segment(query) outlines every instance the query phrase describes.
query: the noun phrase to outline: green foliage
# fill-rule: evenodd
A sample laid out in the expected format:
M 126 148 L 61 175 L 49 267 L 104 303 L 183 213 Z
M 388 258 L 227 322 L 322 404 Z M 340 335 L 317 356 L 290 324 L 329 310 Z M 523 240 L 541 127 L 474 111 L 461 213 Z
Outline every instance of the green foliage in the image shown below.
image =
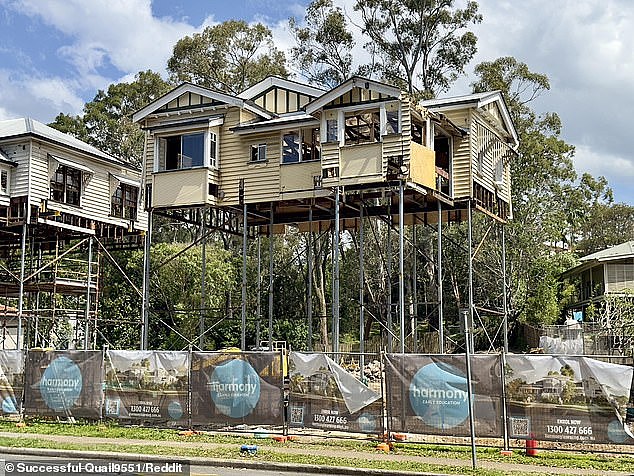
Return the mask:
M 300 72 L 310 83 L 330 89 L 343 82 L 353 75 L 369 76 L 372 69 L 369 65 L 359 67 L 355 72 L 353 68 L 353 57 L 351 51 L 355 44 L 352 34 L 349 29 L 344 13 L 340 7 L 333 5 L 333 0 L 314 0 L 308 5 L 304 19 L 304 26 L 300 26 L 295 18 L 290 19 L 289 26 L 297 44 L 291 50 L 291 54 L 298 67 Z
M 463 9 L 455 8 L 455 0 L 357 0 L 355 10 L 359 11 L 363 20 L 363 33 L 369 37 L 372 45 L 376 47 L 382 61 L 381 71 L 386 80 L 402 87 L 411 93 L 419 92 L 423 97 L 432 97 L 441 92 L 447 91 L 452 83 L 464 72 L 464 68 L 475 55 L 477 38 L 471 31 L 465 31 L 469 25 L 479 23 L 483 18 L 478 12 L 478 4 L 474 1 L 468 1 Z M 417 80 L 421 82 L 421 88 L 416 87 Z
M 576 263 L 571 254 L 589 213 L 593 208 L 606 206 L 612 201 L 611 191 L 603 176 L 597 179 L 586 173 L 579 179 L 573 167 L 574 147 L 560 139 L 561 121 L 555 113 L 538 115 L 531 109 L 530 103 L 550 88 L 547 75 L 531 72 L 527 65 L 511 57 L 503 57 L 491 62 L 481 63 L 474 69 L 479 79 L 473 84 L 474 92 L 497 89 L 501 90 L 517 130 L 520 143 L 517 157 L 511 162 L 513 219 L 507 227 L 507 246 L 512 287 L 511 304 L 515 316 L 525 321 L 535 323 L 555 323 L 560 317 L 562 303 L 570 300 L 570 290 L 559 297 L 559 274 Z M 561 246 L 571 251 L 561 251 Z
M 171 79 L 176 82 L 190 82 L 231 94 L 237 94 L 266 77 L 272 75 L 284 77 L 288 76 L 284 54 L 274 46 L 271 31 L 265 26 L 259 23 L 251 26 L 244 21 L 229 20 L 218 25 L 206 27 L 203 31 L 180 39 L 173 48 L 173 53 L 167 64 Z
M 85 104 L 82 116 L 71 116 L 61 113 L 56 117 L 54 122 L 49 125 L 63 132 L 68 133 L 84 141 L 113 156 L 138 166 L 142 163 L 144 136 L 138 125 L 133 123 L 131 118 L 132 114 L 163 94 L 169 89 L 169 85 L 156 73 L 148 70 L 137 73 L 135 80 L 129 83 L 124 83 L 111 84 L 106 91 L 99 90 L 93 100 Z

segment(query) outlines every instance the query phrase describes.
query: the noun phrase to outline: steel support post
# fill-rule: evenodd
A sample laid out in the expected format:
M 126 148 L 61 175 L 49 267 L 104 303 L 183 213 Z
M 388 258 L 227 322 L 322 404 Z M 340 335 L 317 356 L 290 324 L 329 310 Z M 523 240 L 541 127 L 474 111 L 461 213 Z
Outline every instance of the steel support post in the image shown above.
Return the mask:
M 415 220 L 415 216 L 412 225 L 412 298 L 412 305 L 411 322 L 413 341 L 413 347 L 412 351 L 415 353 L 418 352 L 418 338 L 417 334 L 418 314 L 418 308 L 417 273 L 417 256 L 418 252 L 416 243 L 417 239 L 416 234 L 416 225 Z
M 466 359 L 467 385 L 467 394 L 469 405 L 469 414 L 470 432 L 472 456 L 472 465 L 475 470 L 477 465 L 476 454 L 475 432 L 474 411 L 472 388 L 471 357 L 470 345 L 468 343 L 465 347 L 466 351 L 465 355 Z M 462 313 L 464 322 L 463 323 L 465 331 L 465 341 L 469 343 L 470 335 L 472 333 L 471 322 L 467 322 L 470 318 L 468 313 Z
M 205 319 L 207 306 L 206 303 L 206 247 L 207 240 L 206 233 L 206 208 L 202 208 L 202 222 L 201 226 L 202 238 L 201 263 L 201 297 L 199 323 L 199 349 L 203 351 L 205 342 Z
M 313 351 L 313 317 L 312 294 L 313 264 L 313 253 L 312 255 L 314 235 L 312 230 L 313 222 L 313 208 L 311 203 L 308 214 L 309 222 L 309 238 L 307 246 L 307 266 L 308 270 L 307 283 L 307 298 L 306 302 L 307 306 L 307 345 L 308 351 Z
M 247 312 L 247 244 L 248 236 L 247 232 L 248 228 L 247 217 L 247 205 L 245 201 L 243 205 L 243 217 L 242 252 L 242 278 L 241 301 L 241 350 L 246 351 L 246 334 Z
M 16 333 L 16 349 L 26 348 L 26 346 L 21 344 L 21 340 L 23 337 L 23 318 L 24 296 L 25 265 L 26 245 L 26 240 L 28 228 L 26 217 L 22 229 L 21 246 L 20 269 L 19 294 L 18 299 L 18 325 Z M 22 343 L 26 345 L 26 342 Z
M 469 407 L 470 431 L 472 455 L 472 465 L 475 470 L 477 465 L 476 454 L 475 431 L 474 410 L 472 391 L 471 355 L 474 351 L 473 324 L 474 311 L 473 290 L 473 263 L 472 240 L 472 207 L 470 199 L 468 202 L 468 296 L 469 308 L 468 313 L 464 313 L 464 319 L 466 358 L 467 384 Z
M 268 330 L 269 350 L 273 351 L 273 302 L 274 298 L 273 294 L 274 274 L 274 255 L 273 257 L 274 249 L 273 233 L 274 215 L 274 206 L 271 202 L 269 230 L 269 278 L 268 301 Z
M 391 273 L 392 261 L 392 243 L 391 236 L 392 226 L 391 203 L 391 194 L 387 208 L 388 212 L 388 221 L 386 242 L 387 254 L 386 260 L 387 274 L 387 327 L 388 331 L 387 340 L 387 348 L 389 353 L 393 352 L 393 327 L 392 304 L 392 277 Z
M 365 309 L 364 294 L 364 223 L 364 206 L 362 200 L 359 207 L 359 350 L 360 354 L 359 358 L 360 374 L 360 380 L 364 381 L 364 350 L 365 352 L 364 343 L 365 338 L 364 333 L 364 313 Z
M 508 313 L 507 292 L 508 288 L 507 284 L 506 263 L 506 254 L 505 231 L 505 225 L 501 224 L 502 257 L 503 298 L 503 325 L 504 347 L 504 353 L 508 354 L 509 350 L 508 345 Z
M 258 348 L 260 344 L 261 308 L 261 237 L 258 229 L 257 238 L 257 285 L 256 292 L 257 296 L 256 309 L 256 345 Z
M 400 338 L 400 351 L 403 355 L 405 352 L 405 295 L 404 272 L 404 184 L 401 180 L 399 184 L 399 279 L 398 285 L 399 293 L 399 304 Z
M 93 240 L 92 236 L 89 236 L 88 241 L 88 255 L 87 278 L 86 282 L 87 286 L 86 293 L 85 321 L 84 332 L 84 350 L 88 350 L 90 341 L 89 337 L 90 331 L 90 324 L 89 326 L 90 318 L 91 295 L 92 265 L 92 258 L 93 250 L 92 248 Z
M 439 349 L 441 354 L 443 354 L 445 350 L 444 343 L 444 325 L 443 302 L 443 288 L 442 253 L 442 205 L 439 199 L 437 202 L 438 213 L 437 226 L 437 289 L 438 313 Z
M 141 336 L 141 341 L 140 346 L 141 350 L 146 350 L 148 345 L 149 322 L 150 304 L 150 257 L 153 217 L 153 212 L 150 208 L 148 214 L 147 231 L 144 240 L 144 262 L 143 285 L 142 321 Z
M 468 202 L 468 304 L 469 308 L 468 312 L 469 320 L 469 325 L 473 327 L 474 317 L 474 307 L 473 284 L 473 262 L 472 239 L 472 207 L 470 199 Z M 474 342 L 474 333 L 470 331 L 469 335 L 470 339 L 468 341 L 467 346 L 470 346 L 471 353 L 475 353 Z
M 340 201 L 340 188 L 336 186 L 335 193 L 335 211 L 334 224 L 333 247 L 333 275 L 332 322 L 332 330 L 333 352 L 336 356 L 339 352 L 339 300 L 340 296 L 339 287 L 340 284 L 339 279 L 339 241 L 340 225 L 339 221 L 340 217 L 339 211 Z

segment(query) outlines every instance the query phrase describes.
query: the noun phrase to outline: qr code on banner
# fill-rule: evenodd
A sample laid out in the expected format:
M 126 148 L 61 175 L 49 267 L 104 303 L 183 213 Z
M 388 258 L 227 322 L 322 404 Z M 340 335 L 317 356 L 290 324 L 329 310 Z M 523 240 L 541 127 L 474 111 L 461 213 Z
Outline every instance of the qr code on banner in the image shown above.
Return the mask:
M 510 436 L 519 438 L 524 437 L 530 437 L 530 419 L 523 417 L 509 417 L 510 425 Z
M 302 406 L 291 406 L 290 419 L 290 423 L 292 424 L 299 425 L 303 425 L 304 421 L 304 407 Z

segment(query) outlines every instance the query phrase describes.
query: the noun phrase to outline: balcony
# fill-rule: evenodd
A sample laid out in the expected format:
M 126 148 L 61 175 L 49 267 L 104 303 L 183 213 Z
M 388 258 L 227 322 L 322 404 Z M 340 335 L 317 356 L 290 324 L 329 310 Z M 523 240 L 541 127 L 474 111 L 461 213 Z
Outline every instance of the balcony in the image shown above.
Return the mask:
M 152 207 L 177 207 L 199 205 L 205 205 L 207 201 L 209 177 L 209 170 L 205 167 L 198 167 L 189 169 L 180 169 L 157 172 L 152 175 L 153 182 L 152 193 Z
M 382 143 L 373 143 L 360 145 L 345 146 L 340 149 L 340 178 L 342 182 L 346 179 L 350 179 L 355 183 L 371 182 L 376 180 L 381 177 L 383 173 L 382 154 Z

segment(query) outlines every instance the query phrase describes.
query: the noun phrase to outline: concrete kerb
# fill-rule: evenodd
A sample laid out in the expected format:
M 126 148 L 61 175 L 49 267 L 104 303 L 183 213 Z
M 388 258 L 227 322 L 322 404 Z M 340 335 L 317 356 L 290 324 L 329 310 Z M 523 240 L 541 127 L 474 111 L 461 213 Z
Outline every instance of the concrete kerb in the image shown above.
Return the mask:
M 187 464 L 191 466 L 224 467 L 235 468 L 235 467 L 252 469 L 291 472 L 310 474 L 334 474 L 356 476 L 360 474 L 371 476 L 460 476 L 455 474 L 451 475 L 440 473 L 428 473 L 348 467 L 314 465 L 258 461 L 254 461 L 247 458 L 243 459 L 223 459 L 159 455 L 151 455 L 136 453 L 129 453 L 49 449 L 4 447 L 0 446 L 0 450 L 3 454 L 12 455 L 82 459 L 137 462 L 141 461 L 146 462 L 164 463 L 165 462 Z

